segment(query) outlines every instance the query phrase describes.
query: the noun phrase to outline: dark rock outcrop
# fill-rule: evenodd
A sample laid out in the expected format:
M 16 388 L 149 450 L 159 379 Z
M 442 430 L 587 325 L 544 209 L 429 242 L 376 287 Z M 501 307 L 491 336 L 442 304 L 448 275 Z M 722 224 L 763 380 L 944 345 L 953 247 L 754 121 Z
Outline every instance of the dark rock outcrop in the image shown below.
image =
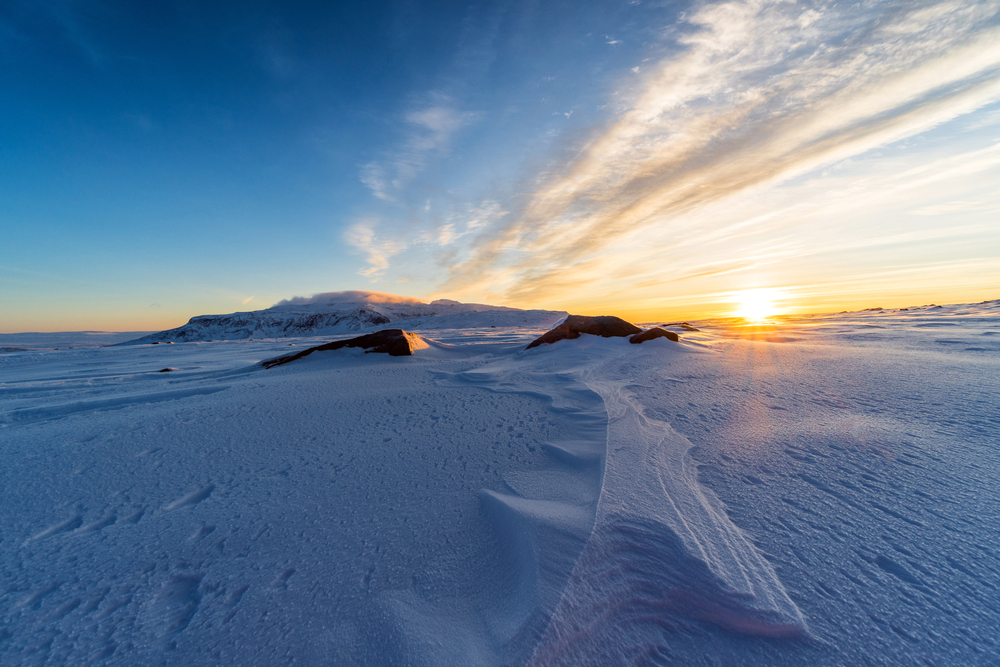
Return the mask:
M 659 327 L 654 327 L 634 335 L 629 338 L 629 342 L 633 344 L 640 344 L 646 341 L 663 337 L 675 342 L 679 342 L 679 337 L 677 333 L 663 329 Z
M 544 334 L 528 345 L 526 350 L 544 344 L 549 344 L 566 339 L 576 339 L 582 334 L 587 334 L 604 337 L 624 337 L 639 333 L 643 331 L 638 327 L 617 317 L 611 316 L 593 316 L 569 315 L 562 324 Z
M 428 346 L 420 336 L 398 329 L 388 329 L 354 338 L 329 343 L 305 349 L 294 354 L 263 361 L 262 365 L 266 368 L 282 365 L 301 358 L 318 351 L 325 351 L 346 348 L 363 348 L 368 353 L 385 353 L 391 356 L 411 356 L 414 350 L 423 348 Z

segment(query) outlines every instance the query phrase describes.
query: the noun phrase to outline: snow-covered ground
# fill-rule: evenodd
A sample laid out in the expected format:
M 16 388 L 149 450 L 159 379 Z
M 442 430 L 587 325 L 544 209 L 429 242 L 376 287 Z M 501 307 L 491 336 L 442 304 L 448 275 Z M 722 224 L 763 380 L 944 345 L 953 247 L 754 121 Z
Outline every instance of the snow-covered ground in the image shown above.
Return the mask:
M 147 335 L 154 332 L 114 332 L 92 331 L 77 331 L 79 332 L 25 333 L 0 334 L 0 354 L 7 352 L 28 350 L 78 348 L 100 347 L 122 343 Z
M 794 318 L 753 326 L 707 321 L 675 343 L 662 338 L 637 345 L 589 336 L 523 350 L 539 329 L 428 330 L 432 345 L 408 358 L 364 353 L 356 348 L 320 353 L 268 370 L 257 363 L 331 338 L 232 341 L 0 353 L 0 664 L 479 665 L 990 665 L 1000 663 L 1000 447 L 1000 301 L 983 304 Z

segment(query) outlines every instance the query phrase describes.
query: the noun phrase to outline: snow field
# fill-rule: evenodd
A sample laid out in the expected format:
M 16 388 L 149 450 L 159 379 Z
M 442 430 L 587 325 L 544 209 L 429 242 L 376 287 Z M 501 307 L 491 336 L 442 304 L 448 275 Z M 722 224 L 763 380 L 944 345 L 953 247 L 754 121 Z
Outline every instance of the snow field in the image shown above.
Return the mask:
M 412 357 L 394 358 L 348 350 L 318 354 L 266 371 L 255 363 L 329 338 L 18 352 L 0 355 L 0 617 L 0 664 L 669 665 L 988 665 L 1000 663 L 1000 549 L 996 395 L 1000 395 L 1000 319 L 994 303 L 792 319 L 750 328 L 703 322 L 679 344 L 660 339 L 639 345 L 589 336 L 523 351 L 537 331 L 489 329 L 424 332 L 433 344 Z

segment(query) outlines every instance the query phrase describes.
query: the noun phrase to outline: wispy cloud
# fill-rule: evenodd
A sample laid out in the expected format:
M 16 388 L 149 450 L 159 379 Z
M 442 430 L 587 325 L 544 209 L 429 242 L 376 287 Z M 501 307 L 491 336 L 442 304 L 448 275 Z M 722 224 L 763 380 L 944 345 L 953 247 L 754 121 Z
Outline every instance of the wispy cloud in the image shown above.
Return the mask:
M 644 230 L 667 228 L 685 215 L 711 207 L 755 186 L 776 183 L 922 132 L 1000 98 L 1000 5 L 969 0 L 874 2 L 846 5 L 758 0 L 706 4 L 688 18 L 679 51 L 659 63 L 643 65 L 643 85 L 614 119 L 595 133 L 570 161 L 548 172 L 518 210 L 478 236 L 465 260 L 454 267 L 445 290 L 500 292 L 531 302 L 573 285 L 582 273 L 608 261 L 629 238 L 633 249 Z M 795 242 L 777 235 L 769 247 L 793 247 Z
M 962 207 L 962 218 L 954 218 L 954 207 L 928 210 L 924 215 L 941 215 L 933 225 L 915 218 L 917 211 L 941 201 L 988 202 L 1000 175 L 1000 145 L 940 157 L 924 152 L 901 151 L 898 155 L 871 159 L 859 165 L 849 162 L 827 174 L 783 186 L 750 189 L 713 205 L 675 216 L 668 225 L 643 228 L 612 241 L 587 263 L 587 271 L 577 271 L 561 296 L 555 289 L 563 289 L 562 279 L 542 293 L 547 299 L 558 294 L 560 305 L 572 301 L 589 308 L 600 306 L 660 310 L 685 304 L 710 304 L 735 287 L 787 286 L 797 296 L 813 299 L 819 286 L 826 283 L 852 289 L 859 283 L 851 276 L 868 275 L 873 267 L 950 258 L 954 264 L 990 251 L 995 232 L 995 209 Z M 930 264 L 924 264 L 933 284 L 907 288 L 912 292 L 956 286 L 953 278 L 947 285 Z M 983 288 L 992 284 L 986 272 L 973 274 Z M 881 285 L 884 295 L 900 287 L 890 281 Z M 539 292 L 533 291 L 509 299 L 537 297 Z M 804 284 L 813 285 L 807 290 L 795 288 Z M 1000 265 L 994 260 L 994 274 Z
M 390 258 L 406 249 L 408 245 L 405 241 L 393 238 L 385 238 L 377 233 L 378 220 L 369 219 L 357 222 L 346 230 L 344 237 L 345 242 L 365 254 L 368 266 L 357 273 L 363 276 L 374 279 L 380 277 L 388 267 Z
M 992 202 L 961 200 L 957 200 L 938 204 L 918 207 L 911 212 L 915 215 L 926 216 L 939 216 L 951 213 L 962 212 L 981 212 L 986 211 L 1000 213 L 1000 206 Z
M 443 248 L 450 246 L 460 239 L 476 232 L 494 225 L 509 214 L 497 201 L 486 200 L 475 204 L 462 205 L 447 215 L 444 222 L 424 231 L 418 238 L 418 243 L 435 245 Z
M 385 175 L 385 168 L 377 162 L 372 162 L 362 167 L 359 177 L 362 183 L 368 187 L 377 198 L 388 201 L 392 201 L 392 196 L 390 192 L 390 185 Z
M 474 121 L 476 113 L 468 111 L 459 111 L 450 97 L 441 93 L 430 93 L 429 102 L 412 108 L 403 115 L 404 139 L 398 149 L 384 159 L 371 162 L 361 168 L 360 179 L 378 198 L 388 201 L 394 200 L 395 194 L 424 169 L 430 156 L 436 153 L 441 154 L 446 153 L 454 134 L 462 128 Z

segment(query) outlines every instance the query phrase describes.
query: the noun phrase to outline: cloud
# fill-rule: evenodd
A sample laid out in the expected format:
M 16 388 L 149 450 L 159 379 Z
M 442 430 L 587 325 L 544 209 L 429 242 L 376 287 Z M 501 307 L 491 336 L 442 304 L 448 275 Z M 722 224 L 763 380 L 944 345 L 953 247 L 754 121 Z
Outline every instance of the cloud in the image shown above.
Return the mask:
M 444 222 L 432 230 L 424 232 L 419 238 L 419 242 L 444 247 L 452 245 L 458 240 L 479 230 L 490 227 L 509 214 L 496 200 L 485 200 L 476 204 L 469 204 L 458 207 L 459 211 L 454 211 L 448 215 Z
M 978 115 L 977 117 L 967 124 L 967 129 L 972 130 L 978 130 L 992 127 L 1000 125 L 1000 109 L 996 109 L 992 111 Z
M 914 215 L 925 216 L 937 216 L 960 212 L 1000 212 L 1000 207 L 995 203 L 980 201 L 973 201 L 958 200 L 944 203 L 919 207 L 911 211 Z
M 372 291 L 362 291 L 353 290 L 349 291 L 329 292 L 315 294 L 309 297 L 296 296 L 279 302 L 274 306 L 299 306 L 317 304 L 330 305 L 348 303 L 384 303 L 403 304 L 412 303 L 416 304 L 425 303 L 415 298 Z
M 390 258 L 406 249 L 408 245 L 405 241 L 391 238 L 384 238 L 376 233 L 377 220 L 365 220 L 356 223 L 346 230 L 344 237 L 345 242 L 364 253 L 368 264 L 367 268 L 357 272 L 361 275 L 371 278 L 378 278 L 388 267 Z
M 760 286 L 810 287 L 791 290 L 799 296 L 813 298 L 825 283 L 855 290 L 872 268 L 891 264 L 925 266 L 923 285 L 883 283 L 884 290 L 934 291 L 947 287 L 928 260 L 968 261 L 968 281 L 988 286 L 988 275 L 974 272 L 974 258 L 993 251 L 989 239 L 995 238 L 996 182 L 1000 175 L 1000 144 L 984 148 L 941 157 L 939 149 L 911 149 L 857 163 L 847 162 L 827 174 L 777 187 L 749 189 L 718 203 L 670 219 L 672 224 L 642 229 L 609 243 L 595 259 L 589 259 L 585 270 L 564 273 L 575 280 L 536 284 L 527 283 L 514 296 L 521 300 L 559 298 L 560 305 L 568 306 L 565 299 L 586 301 L 588 309 L 599 305 L 655 309 L 713 302 L 735 287 Z M 992 196 L 993 209 L 974 209 L 975 215 L 956 218 L 954 213 L 971 211 L 971 207 L 949 207 L 947 224 L 922 224 L 911 215 L 926 202 L 930 207 L 942 201 L 987 202 Z M 958 285 L 954 276 L 948 285 Z
M 419 173 L 424 169 L 430 155 L 446 152 L 455 133 L 476 119 L 476 113 L 457 110 L 452 99 L 441 93 L 431 93 L 429 103 L 412 108 L 403 114 L 404 128 L 404 139 L 399 148 L 384 159 L 366 164 L 362 167 L 359 178 L 378 198 L 388 201 L 394 200 L 394 192 L 400 190 Z
M 706 4 L 687 17 L 680 50 L 657 64 L 643 66 L 642 85 L 609 123 L 598 129 L 571 159 L 543 174 L 520 208 L 479 235 L 463 262 L 454 266 L 444 290 L 497 291 L 531 301 L 552 293 L 554 285 L 580 285 L 573 280 L 598 263 L 597 257 L 627 239 L 640 246 L 643 231 L 666 228 L 684 216 L 720 204 L 739 192 L 783 181 L 925 131 L 1000 98 L 1000 4 L 960 0 L 941 2 L 914 0 L 849 5 L 749 0 Z
M 390 186 L 385 176 L 383 167 L 378 162 L 373 162 L 362 167 L 360 175 L 361 182 L 368 187 L 377 198 L 388 201 L 392 201 L 392 197 L 389 192 Z
M 243 306 L 247 304 L 255 298 L 255 296 L 251 296 L 246 298 L 242 301 Z

